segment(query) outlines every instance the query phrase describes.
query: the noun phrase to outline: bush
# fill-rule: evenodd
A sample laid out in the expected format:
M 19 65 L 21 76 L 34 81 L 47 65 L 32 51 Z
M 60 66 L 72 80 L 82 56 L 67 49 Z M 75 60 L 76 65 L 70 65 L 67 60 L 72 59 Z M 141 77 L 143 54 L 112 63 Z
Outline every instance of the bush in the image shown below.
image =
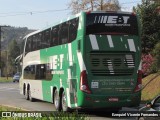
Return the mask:
M 157 72 L 160 70 L 160 41 L 159 44 L 158 42 L 152 52 L 154 57 L 154 61 L 151 67 L 151 72 L 154 72 L 152 73 Z
M 154 60 L 151 54 L 143 54 L 142 57 L 142 71 L 144 76 L 145 76 L 149 75 L 151 71 L 150 70 L 151 67 Z

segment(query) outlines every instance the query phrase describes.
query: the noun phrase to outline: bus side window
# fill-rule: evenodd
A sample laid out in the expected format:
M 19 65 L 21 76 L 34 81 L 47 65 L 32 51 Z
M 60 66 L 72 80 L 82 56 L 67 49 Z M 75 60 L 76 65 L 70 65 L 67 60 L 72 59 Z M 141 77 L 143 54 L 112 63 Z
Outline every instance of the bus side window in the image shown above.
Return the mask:
M 31 35 L 30 40 L 29 44 L 30 42 L 29 46 L 30 44 L 30 52 L 33 51 L 33 37 Z
M 59 44 L 64 44 L 68 43 L 68 24 L 66 21 L 64 24 L 63 22 L 60 26 L 59 35 Z
M 33 51 L 32 50 L 32 41 L 31 37 L 28 37 L 26 42 L 25 55 L 29 52 Z
M 38 64 L 40 65 L 36 65 L 36 79 L 37 79 L 41 80 L 46 78 L 46 68 L 45 64 Z
M 24 70 L 24 79 L 35 79 L 35 65 L 31 65 L 27 66 Z
M 77 35 L 78 28 L 79 18 L 76 18 L 69 21 L 70 24 L 69 27 L 69 41 L 71 42 L 76 39 Z
M 46 80 L 52 80 L 53 75 L 52 75 L 50 67 L 50 66 L 49 62 L 48 64 L 45 64 L 46 68 Z
M 50 35 L 51 29 L 47 29 L 49 30 L 46 30 L 44 34 L 44 38 L 45 38 L 43 42 L 44 42 L 44 48 L 46 48 L 50 47 Z
M 24 74 L 23 75 L 24 79 L 28 79 L 28 76 L 30 69 L 28 65 L 24 70 Z
M 32 51 L 38 50 L 37 49 L 37 40 L 36 36 L 33 36 L 33 40 L 32 43 L 33 41 L 32 47 Z
M 43 32 L 45 31 L 41 32 L 41 49 L 44 49 L 44 36 L 45 32 Z
M 29 47 L 28 40 L 27 38 L 25 49 L 25 56 L 29 51 Z
M 54 46 L 58 45 L 58 27 L 56 26 L 57 27 L 53 27 L 51 33 L 51 39 L 50 43 L 51 45 L 49 46 Z
M 37 36 L 37 50 L 41 49 L 41 42 L 42 34 L 40 32 Z

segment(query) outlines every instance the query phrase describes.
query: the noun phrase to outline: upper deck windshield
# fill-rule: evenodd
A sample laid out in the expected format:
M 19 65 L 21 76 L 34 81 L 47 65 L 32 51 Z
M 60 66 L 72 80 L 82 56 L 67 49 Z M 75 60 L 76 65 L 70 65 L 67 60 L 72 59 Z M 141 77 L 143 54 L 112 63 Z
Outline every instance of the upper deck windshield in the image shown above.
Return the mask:
M 120 34 L 125 35 L 138 35 L 138 28 L 137 19 L 135 15 L 127 14 L 110 13 L 89 13 L 91 14 L 87 14 L 86 27 L 86 35 L 93 34 L 106 35 L 110 34 L 110 35 L 114 34 L 116 35 Z

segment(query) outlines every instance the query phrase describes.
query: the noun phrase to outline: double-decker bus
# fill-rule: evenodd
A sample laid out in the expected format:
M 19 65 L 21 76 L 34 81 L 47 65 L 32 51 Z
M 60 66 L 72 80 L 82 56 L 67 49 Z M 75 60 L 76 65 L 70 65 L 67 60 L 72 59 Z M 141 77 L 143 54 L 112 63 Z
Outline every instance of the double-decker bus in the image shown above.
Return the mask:
M 20 92 L 24 95 L 26 99 L 31 101 L 38 99 L 54 103 L 56 110 L 61 111 L 68 111 L 72 109 L 82 109 L 86 108 L 89 109 L 108 108 L 119 109 L 125 106 L 138 106 L 140 102 L 141 96 L 141 45 L 137 16 L 133 13 L 121 12 L 82 12 L 74 16 L 70 17 L 42 30 L 39 30 L 24 37 L 25 41 L 22 66 L 22 75 L 20 81 Z

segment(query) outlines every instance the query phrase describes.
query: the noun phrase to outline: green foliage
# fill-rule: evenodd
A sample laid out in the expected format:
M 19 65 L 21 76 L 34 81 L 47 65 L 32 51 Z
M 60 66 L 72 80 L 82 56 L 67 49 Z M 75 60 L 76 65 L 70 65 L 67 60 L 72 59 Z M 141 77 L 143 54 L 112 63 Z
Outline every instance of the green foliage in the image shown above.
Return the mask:
M 75 113 L 60 112 L 56 112 L 50 113 L 48 114 L 47 112 L 40 114 L 42 113 L 37 112 L 35 115 L 36 116 L 29 117 L 32 113 L 32 112 L 29 112 L 29 115 L 28 112 L 26 112 L 20 109 L 9 107 L 4 106 L 0 106 L 0 111 L 5 111 L 9 112 L 8 111 L 12 112 L 11 116 L 12 115 L 16 115 L 11 117 L 15 120 L 89 120 L 89 116 L 88 118 L 87 115 Z M 4 118 L 0 118 L 2 120 L 9 120 L 12 118 L 10 117 L 2 117 Z M 15 116 L 19 113 L 21 113 L 23 114 L 21 115 L 25 117 L 18 117 Z M 35 111 L 34 113 L 33 111 L 33 115 L 34 115 Z M 13 114 L 14 111 L 15 114 Z
M 7 76 L 7 73 L 11 75 L 12 73 L 16 72 L 16 69 L 14 63 L 15 58 L 21 54 L 22 52 L 22 50 L 20 50 L 20 46 L 22 42 L 23 37 L 29 33 L 33 32 L 34 31 L 36 30 L 29 30 L 28 28 L 24 27 L 23 28 L 19 27 L 20 28 L 12 27 L 7 27 L 2 29 L 3 30 L 1 43 L 1 54 L 2 54 L 1 58 L 1 62 L 0 64 L 2 72 L 2 76 Z
M 88 115 L 81 114 L 75 113 L 77 112 L 72 113 L 62 112 L 55 112 L 53 113 L 49 114 L 51 115 L 45 115 L 45 118 L 47 118 L 51 120 L 88 120 L 90 119 L 86 116 Z
M 1 61 L 0 66 L 1 69 L 5 64 L 3 61 Z
M 142 26 L 141 32 L 142 50 L 142 54 L 152 54 L 153 58 L 153 61 L 151 66 L 149 67 L 148 72 L 149 73 L 154 73 L 159 71 L 160 65 L 160 31 L 160 10 L 159 5 L 160 7 L 160 2 L 155 1 L 154 3 L 152 0 L 142 0 L 142 4 L 137 6 L 137 7 L 133 9 L 139 16 L 140 20 L 141 28 Z
M 11 61 L 14 61 L 15 58 L 20 55 L 20 48 L 16 40 L 14 40 L 10 42 L 9 47 L 9 56 Z
M 159 71 L 160 69 L 160 42 L 156 44 L 154 50 L 153 48 L 152 54 L 153 54 L 155 59 L 151 67 L 151 72 L 154 73 Z
M 152 3 L 152 2 L 146 0 L 142 0 L 142 4 L 137 6 L 137 8 L 135 8 L 135 11 L 139 14 L 142 28 L 141 34 L 142 46 L 142 51 L 143 53 L 147 53 L 151 52 L 154 48 L 154 47 L 157 43 L 158 42 L 160 41 L 160 22 L 159 24 L 160 18 L 159 11 L 157 11 L 157 9 L 160 4 L 156 3 Z
M 12 77 L 8 77 L 8 80 L 7 77 L 0 77 L 0 83 L 7 82 L 11 82 L 12 81 Z
M 2 71 L 3 76 L 7 76 L 7 74 L 14 75 L 12 74 L 16 72 L 15 62 L 14 64 L 14 62 L 16 57 L 20 55 L 20 48 L 16 40 L 14 40 L 10 42 L 8 46 L 8 50 L 4 51 L 3 50 L 2 57 L 2 64 L 3 62 Z

